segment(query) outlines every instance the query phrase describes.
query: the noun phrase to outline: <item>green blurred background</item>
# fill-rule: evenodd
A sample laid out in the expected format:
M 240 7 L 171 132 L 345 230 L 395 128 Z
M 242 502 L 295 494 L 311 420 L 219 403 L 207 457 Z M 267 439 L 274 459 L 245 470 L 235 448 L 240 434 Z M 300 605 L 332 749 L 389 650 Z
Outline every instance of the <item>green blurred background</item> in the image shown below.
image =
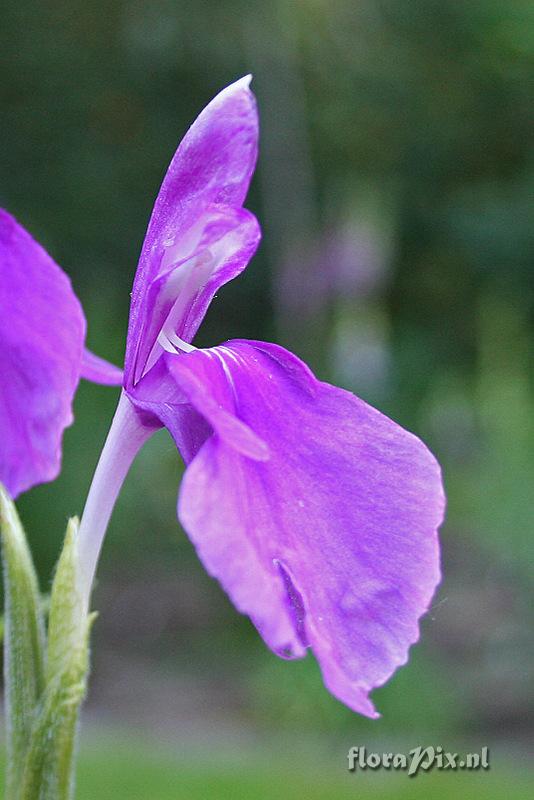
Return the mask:
M 264 228 L 263 245 L 245 274 L 218 294 L 197 340 L 201 345 L 239 336 L 275 340 L 306 358 L 320 376 L 354 391 L 427 440 L 443 465 L 450 504 L 442 533 L 444 580 L 408 665 L 373 697 L 383 717 L 373 722 L 352 714 L 326 693 L 313 658 L 284 663 L 267 651 L 254 630 L 204 572 L 176 520 L 175 506 L 182 465 L 167 433 L 158 434 L 139 455 L 121 496 L 104 547 L 93 604 L 101 613 L 94 631 L 93 666 L 80 749 L 79 798 L 296 798 L 528 797 L 534 704 L 532 503 L 534 474 L 534 394 L 530 357 L 533 343 L 532 190 L 534 159 L 529 113 L 533 96 L 534 8 L 530 0 L 350 0 L 151 2 L 18 0 L 3 5 L 0 39 L 0 202 L 21 220 L 69 273 L 87 314 L 91 349 L 121 364 L 130 288 L 152 203 L 170 158 L 189 123 L 218 90 L 244 73 L 253 72 L 262 130 L 260 163 L 248 201 Z M 83 383 L 75 400 L 76 423 L 65 435 L 64 470 L 57 482 L 31 490 L 19 503 L 46 591 L 69 514 L 80 512 L 117 398 L 117 391 Z M 492 769 L 477 774 L 436 772 L 413 779 L 385 772 L 348 774 L 346 754 L 351 745 L 403 753 L 420 743 L 466 752 L 490 746 Z

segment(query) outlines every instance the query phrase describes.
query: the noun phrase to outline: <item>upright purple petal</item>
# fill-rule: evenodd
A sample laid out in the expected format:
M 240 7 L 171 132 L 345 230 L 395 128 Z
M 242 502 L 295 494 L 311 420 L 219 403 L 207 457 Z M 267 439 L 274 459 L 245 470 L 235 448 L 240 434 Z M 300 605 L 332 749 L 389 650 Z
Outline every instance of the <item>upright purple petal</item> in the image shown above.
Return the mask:
M 281 347 L 257 342 L 234 341 L 217 348 L 168 357 L 168 367 L 181 393 L 212 430 L 189 465 L 183 479 L 177 511 L 209 573 L 218 578 L 240 611 L 249 615 L 270 647 L 282 656 L 301 656 L 310 645 L 320 664 L 327 687 L 347 705 L 368 716 L 377 716 L 368 692 L 385 682 L 398 666 L 406 662 L 409 646 L 418 639 L 418 620 L 428 607 L 440 577 L 437 529 L 442 520 L 444 503 L 439 467 L 427 448 L 414 436 L 348 392 L 317 381 L 305 365 Z M 259 460 L 257 453 L 244 454 L 242 428 L 233 432 L 225 422 L 230 414 L 269 448 L 269 460 Z
M 142 250 L 133 289 L 126 358 L 126 384 L 131 385 L 141 378 L 158 334 L 180 293 L 184 294 L 181 311 L 188 319 L 177 318 L 175 332 L 180 328 L 189 342 L 195 333 L 216 288 L 242 271 L 260 239 L 257 224 L 250 214 L 245 217 L 239 214 L 251 179 L 257 156 L 258 124 L 255 100 L 248 87 L 250 78 L 246 77 L 229 86 L 213 99 L 190 128 L 172 160 L 155 203 Z M 161 298 L 162 287 L 166 297 Z
M 0 372 L 1 378 L 0 403 L 0 479 L 13 497 L 34 485 L 55 478 L 60 470 L 62 436 L 64 428 L 72 422 L 71 404 L 78 383 L 85 332 L 85 322 L 82 310 L 67 277 L 40 245 L 5 211 L 0 210 Z

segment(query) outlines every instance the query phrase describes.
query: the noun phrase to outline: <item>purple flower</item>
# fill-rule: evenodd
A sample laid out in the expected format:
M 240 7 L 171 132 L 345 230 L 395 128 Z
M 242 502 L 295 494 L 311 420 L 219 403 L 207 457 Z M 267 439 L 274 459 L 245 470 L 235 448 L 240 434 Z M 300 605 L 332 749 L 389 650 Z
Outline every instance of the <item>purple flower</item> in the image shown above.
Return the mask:
M 36 484 L 52 480 L 59 474 L 61 459 L 61 442 L 64 429 L 72 423 L 72 402 L 80 377 L 106 384 L 121 384 L 123 372 L 84 349 L 86 325 L 82 309 L 67 277 L 40 245 L 6 212 L 0 208 L 0 372 L 2 379 L 0 398 L 0 429 L 2 433 L 0 452 L 0 480 L 14 497 Z
M 154 207 L 134 283 L 121 400 L 92 485 L 80 528 L 80 546 L 87 597 L 103 537 L 119 488 L 138 449 L 156 428 L 167 427 L 187 465 L 179 494 L 178 516 L 209 573 L 218 579 L 239 610 L 250 617 L 270 648 L 283 657 L 302 657 L 310 646 L 320 664 L 326 685 L 344 704 L 371 717 L 377 716 L 368 695 L 406 661 L 409 647 L 418 639 L 418 620 L 427 610 L 440 576 L 437 529 L 443 518 L 444 498 L 438 464 L 421 441 L 350 393 L 317 380 L 305 364 L 278 345 L 238 339 L 204 350 L 190 344 L 217 289 L 242 271 L 257 247 L 261 235 L 255 217 L 242 206 L 257 159 L 258 122 L 255 102 L 246 77 L 224 90 L 211 102 L 188 131 L 170 165 Z

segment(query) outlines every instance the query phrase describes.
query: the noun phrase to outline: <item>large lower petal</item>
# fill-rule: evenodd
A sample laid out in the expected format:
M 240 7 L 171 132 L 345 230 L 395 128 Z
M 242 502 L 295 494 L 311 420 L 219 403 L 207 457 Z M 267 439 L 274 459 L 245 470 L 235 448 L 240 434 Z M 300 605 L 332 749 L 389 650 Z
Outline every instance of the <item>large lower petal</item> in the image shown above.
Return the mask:
M 301 656 L 310 645 L 319 661 L 327 687 L 347 705 L 368 716 L 377 716 L 368 692 L 385 682 L 398 666 L 406 662 L 409 646 L 419 638 L 418 620 L 428 607 L 440 577 L 437 529 L 443 518 L 444 499 L 438 464 L 420 440 L 348 392 L 317 381 L 305 365 L 281 347 L 257 342 L 237 341 L 215 348 L 169 358 L 169 371 L 183 394 L 213 430 L 189 465 L 182 483 L 178 509 L 180 518 L 208 571 L 219 579 L 239 610 L 250 616 L 269 645 L 281 655 Z M 244 454 L 241 429 L 234 436 L 224 421 L 229 414 L 267 446 L 269 459 Z
M 54 479 L 60 470 L 62 430 L 72 422 L 71 402 L 79 380 L 85 329 L 83 312 L 67 277 L 40 245 L 6 212 L 0 210 L 0 477 L 13 497 L 36 484 Z

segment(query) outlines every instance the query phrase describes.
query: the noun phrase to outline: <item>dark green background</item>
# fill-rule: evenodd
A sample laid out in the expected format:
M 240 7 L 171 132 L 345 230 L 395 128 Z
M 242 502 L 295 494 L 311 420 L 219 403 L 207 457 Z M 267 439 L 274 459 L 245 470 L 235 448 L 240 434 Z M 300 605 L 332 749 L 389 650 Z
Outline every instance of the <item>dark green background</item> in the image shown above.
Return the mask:
M 531 366 L 533 316 L 531 99 L 533 95 L 534 7 L 525 0 L 332 1 L 222 2 L 20 2 L 3 4 L 0 39 L 0 202 L 19 218 L 71 276 L 88 318 L 90 347 L 119 364 L 122 360 L 131 284 L 152 203 L 170 158 L 188 125 L 218 89 L 252 71 L 262 124 L 260 163 L 248 201 L 264 228 L 263 245 L 245 274 L 218 294 L 197 339 L 201 345 L 239 336 L 275 340 L 307 359 L 319 376 L 351 389 L 426 439 L 443 465 L 450 506 L 442 537 L 445 578 L 409 663 L 375 698 L 383 719 L 373 723 L 350 713 L 326 693 L 312 658 L 290 663 L 277 660 L 202 569 L 176 520 L 175 501 L 182 468 L 168 435 L 161 433 L 141 452 L 123 491 L 106 540 L 94 602 L 101 615 L 94 631 L 93 669 L 82 744 L 81 796 L 107 796 L 91 782 L 106 774 L 110 797 L 148 798 L 185 797 L 300 797 L 309 783 L 318 797 L 414 797 L 415 784 L 403 775 L 346 775 L 346 753 L 351 744 L 403 752 L 418 744 L 440 744 L 447 750 L 473 751 L 490 744 L 493 769 L 477 776 L 439 774 L 416 779 L 421 796 L 519 796 L 526 791 L 528 747 L 532 740 L 533 684 L 532 586 L 533 564 L 534 401 Z M 46 591 L 68 515 L 80 512 L 118 392 L 83 383 L 75 400 L 76 425 L 66 432 L 63 473 L 57 481 L 26 494 L 19 503 Z M 135 785 L 124 749 L 137 738 Z M 104 755 L 90 760 L 91 741 L 109 736 Z M 166 746 L 161 787 L 154 766 Z M 145 747 L 157 754 L 143 764 Z

